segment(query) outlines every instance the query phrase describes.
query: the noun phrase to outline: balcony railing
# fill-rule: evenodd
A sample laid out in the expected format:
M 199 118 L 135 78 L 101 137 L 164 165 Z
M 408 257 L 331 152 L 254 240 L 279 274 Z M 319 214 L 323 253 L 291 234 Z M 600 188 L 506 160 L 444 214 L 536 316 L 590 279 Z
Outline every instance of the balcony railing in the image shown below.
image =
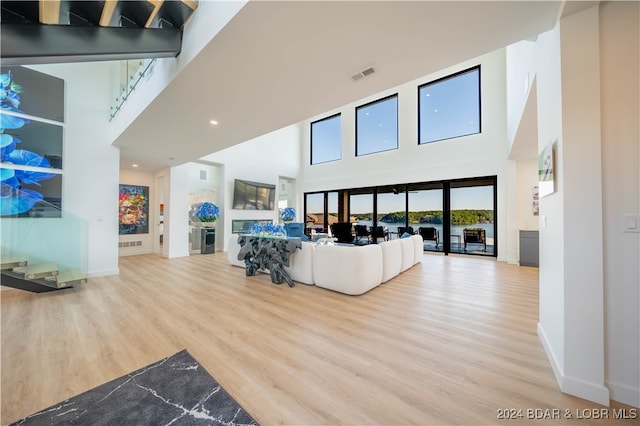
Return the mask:
M 129 60 L 116 62 L 112 71 L 110 114 L 109 120 L 114 118 L 128 98 L 141 81 L 143 77 L 150 77 L 156 59 L 141 59 L 137 60 Z

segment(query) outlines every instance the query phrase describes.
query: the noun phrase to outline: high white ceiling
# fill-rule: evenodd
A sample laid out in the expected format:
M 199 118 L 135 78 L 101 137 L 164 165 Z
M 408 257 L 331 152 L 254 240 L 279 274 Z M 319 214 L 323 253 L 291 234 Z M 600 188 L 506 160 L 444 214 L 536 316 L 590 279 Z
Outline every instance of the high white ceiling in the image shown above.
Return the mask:
M 136 161 L 143 170 L 151 171 L 184 163 L 286 126 L 318 115 L 346 104 L 524 39 L 532 39 L 540 33 L 551 29 L 563 5 L 562 1 L 412 1 L 408 2 L 388 1 L 300 1 L 294 2 L 250 1 L 118 138 L 114 143 L 121 148 L 121 163 L 123 168 Z M 376 68 L 373 75 L 355 82 L 350 76 L 370 66 Z M 212 118 L 220 123 L 214 127 L 209 123 Z

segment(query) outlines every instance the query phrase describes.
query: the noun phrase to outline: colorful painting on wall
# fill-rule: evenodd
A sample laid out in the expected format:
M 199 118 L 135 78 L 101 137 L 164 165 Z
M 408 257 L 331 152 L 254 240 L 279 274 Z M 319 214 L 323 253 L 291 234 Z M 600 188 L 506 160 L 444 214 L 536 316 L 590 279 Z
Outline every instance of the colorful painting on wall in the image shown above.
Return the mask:
M 62 163 L 63 141 L 64 99 L 64 80 L 23 67 L 3 67 L 0 71 L 0 160 L 2 164 L 0 171 L 0 217 L 62 217 Z
M 121 184 L 119 187 L 119 235 L 140 234 L 149 234 L 149 206 L 148 197 L 149 187 L 143 186 Z

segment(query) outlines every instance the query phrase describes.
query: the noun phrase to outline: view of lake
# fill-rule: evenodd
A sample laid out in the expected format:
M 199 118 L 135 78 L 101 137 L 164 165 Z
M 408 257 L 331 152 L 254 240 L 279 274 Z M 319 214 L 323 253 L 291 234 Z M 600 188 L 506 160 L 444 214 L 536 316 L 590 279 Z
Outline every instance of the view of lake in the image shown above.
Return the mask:
M 486 233 L 487 239 L 493 239 L 494 235 L 494 223 L 476 223 L 478 224 L 458 225 L 451 226 L 451 235 L 458 235 L 462 236 L 464 228 L 484 228 Z M 417 233 L 419 227 L 435 227 L 439 232 L 440 236 L 443 236 L 442 224 L 418 223 L 411 223 L 410 226 L 412 226 L 415 232 Z M 390 233 L 397 233 L 398 226 L 404 226 L 403 224 L 393 223 L 378 222 L 378 225 L 386 227 Z M 372 221 L 359 221 L 358 224 L 372 226 Z

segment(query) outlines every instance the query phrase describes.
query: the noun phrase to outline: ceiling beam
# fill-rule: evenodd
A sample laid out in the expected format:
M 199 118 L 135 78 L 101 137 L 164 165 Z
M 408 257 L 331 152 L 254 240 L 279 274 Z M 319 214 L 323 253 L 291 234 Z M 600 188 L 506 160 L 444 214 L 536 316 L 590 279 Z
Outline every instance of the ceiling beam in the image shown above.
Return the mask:
M 182 4 L 183 3 L 193 10 L 195 10 L 198 6 L 198 1 L 196 0 L 182 0 Z
M 153 4 L 154 8 L 145 24 L 145 27 L 148 28 L 150 27 L 154 19 L 158 13 L 161 7 L 164 2 L 164 0 L 147 0 L 149 3 Z
M 118 0 L 106 0 L 103 8 L 99 23 L 100 26 L 106 27 L 110 25 L 114 12 L 118 3 Z
M 64 63 L 168 57 L 176 57 L 181 51 L 182 30 L 177 29 L 123 28 L 88 26 L 9 24 L 0 25 L 0 48 L 2 64 L 6 66 L 55 63 Z
M 60 0 L 39 0 L 39 19 L 40 23 L 47 24 L 60 24 Z

